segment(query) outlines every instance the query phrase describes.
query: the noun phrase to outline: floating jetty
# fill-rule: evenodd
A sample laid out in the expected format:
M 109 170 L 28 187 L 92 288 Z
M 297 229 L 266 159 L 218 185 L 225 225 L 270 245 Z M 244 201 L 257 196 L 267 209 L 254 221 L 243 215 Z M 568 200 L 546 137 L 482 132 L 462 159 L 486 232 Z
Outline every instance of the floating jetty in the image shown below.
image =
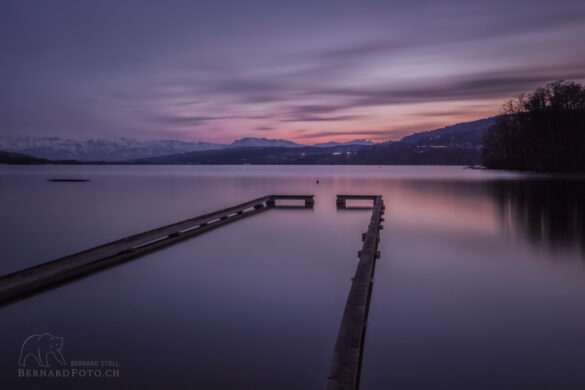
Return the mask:
M 91 249 L 54 260 L 0 277 L 0 305 L 21 297 L 32 294 L 61 283 L 84 276 L 96 271 L 143 255 L 176 243 L 243 218 L 274 208 L 314 208 L 314 195 L 269 195 L 231 207 L 124 238 Z M 283 200 L 303 201 L 297 206 L 286 205 L 282 207 L 277 204 Z
M 358 252 L 359 262 L 352 283 L 344 311 L 334 350 L 334 354 L 329 375 L 326 382 L 325 390 L 359 389 L 359 385 L 367 319 L 373 284 L 373 279 L 376 261 L 380 256 L 378 249 L 385 207 L 381 196 L 375 195 L 338 195 L 336 202 L 338 209 L 350 209 L 354 207 L 347 207 L 347 200 L 373 200 L 373 206 L 372 214 L 367 232 L 362 234 L 363 248 Z

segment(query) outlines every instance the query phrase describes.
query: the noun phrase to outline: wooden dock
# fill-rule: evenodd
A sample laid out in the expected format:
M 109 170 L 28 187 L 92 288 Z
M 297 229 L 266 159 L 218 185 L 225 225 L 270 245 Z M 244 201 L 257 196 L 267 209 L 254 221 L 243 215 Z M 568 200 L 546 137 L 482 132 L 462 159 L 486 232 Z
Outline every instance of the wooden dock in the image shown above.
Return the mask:
M 52 286 L 85 276 L 97 271 L 143 255 L 232 222 L 274 208 L 314 208 L 314 195 L 269 195 L 231 207 L 131 236 L 90 249 L 0 277 L 0 305 L 8 304 L 23 297 L 39 292 Z M 359 260 L 346 303 L 334 350 L 332 362 L 326 384 L 326 390 L 358 389 L 359 385 L 366 328 L 376 260 L 380 255 L 378 247 L 385 208 L 381 195 L 338 195 L 336 203 L 339 210 L 365 207 L 347 207 L 347 200 L 372 200 L 373 204 L 371 218 L 367 232 L 362 234 L 363 247 L 358 253 Z M 281 204 L 281 201 L 296 201 L 296 205 Z
M 348 209 L 346 199 L 373 200 L 373 208 L 372 215 L 367 232 L 362 234 L 363 248 L 358 253 L 359 261 L 346 303 L 336 343 L 331 367 L 325 388 L 329 390 L 349 390 L 359 389 L 359 385 L 366 327 L 373 282 L 376 259 L 380 257 L 378 246 L 385 208 L 382 197 L 377 195 L 337 195 L 337 209 Z
M 231 207 L 172 224 L 120 239 L 91 249 L 54 260 L 0 277 L 0 304 L 5 304 L 24 296 L 29 295 L 58 284 L 87 275 L 93 272 L 143 255 L 176 243 L 240 219 L 274 208 L 314 208 L 314 195 L 269 195 Z M 279 206 L 279 200 L 285 200 L 304 201 L 299 206 Z

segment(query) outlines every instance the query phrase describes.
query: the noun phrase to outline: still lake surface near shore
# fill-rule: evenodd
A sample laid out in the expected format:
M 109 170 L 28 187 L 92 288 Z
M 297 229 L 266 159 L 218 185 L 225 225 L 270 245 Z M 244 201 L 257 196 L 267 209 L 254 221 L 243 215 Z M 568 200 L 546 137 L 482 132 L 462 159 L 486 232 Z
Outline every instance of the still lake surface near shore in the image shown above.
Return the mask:
M 269 210 L 116 267 L 4 307 L 0 307 L 0 382 L 10 388 L 195 388 L 320 389 L 324 385 L 357 256 L 371 214 L 369 210 L 336 211 L 335 194 L 382 194 L 387 207 L 369 317 L 362 373 L 361 389 L 585 389 L 585 179 L 465 169 L 460 167 L 359 166 L 0 166 L 0 274 L 5 274 L 129 235 L 271 194 L 315 194 L 314 210 Z M 63 355 L 67 361 L 114 361 L 119 364 L 120 378 L 17 378 L 20 345 L 28 336 L 45 332 L 64 337 Z M 89 182 L 49 182 L 54 178 L 86 178 Z

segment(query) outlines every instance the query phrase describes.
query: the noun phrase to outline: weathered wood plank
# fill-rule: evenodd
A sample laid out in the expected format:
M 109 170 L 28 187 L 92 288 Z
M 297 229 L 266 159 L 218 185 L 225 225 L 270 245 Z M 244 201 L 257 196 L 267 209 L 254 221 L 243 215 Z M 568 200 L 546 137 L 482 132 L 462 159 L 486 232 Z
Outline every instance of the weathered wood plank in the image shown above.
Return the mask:
M 270 198 L 277 199 L 296 200 L 312 200 L 314 199 L 314 195 L 281 195 L 277 194 L 275 195 L 270 195 Z
M 378 195 L 337 195 L 337 198 L 340 199 L 354 199 L 371 200 L 375 200 L 380 196 Z

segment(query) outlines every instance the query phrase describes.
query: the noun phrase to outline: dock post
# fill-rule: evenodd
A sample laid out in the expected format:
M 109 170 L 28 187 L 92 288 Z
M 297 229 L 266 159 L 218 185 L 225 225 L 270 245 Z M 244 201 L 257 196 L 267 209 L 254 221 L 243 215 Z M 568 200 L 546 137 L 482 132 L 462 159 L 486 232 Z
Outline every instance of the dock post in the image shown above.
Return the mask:
M 313 208 L 314 206 L 314 199 L 312 196 L 310 197 L 305 198 L 305 208 Z

